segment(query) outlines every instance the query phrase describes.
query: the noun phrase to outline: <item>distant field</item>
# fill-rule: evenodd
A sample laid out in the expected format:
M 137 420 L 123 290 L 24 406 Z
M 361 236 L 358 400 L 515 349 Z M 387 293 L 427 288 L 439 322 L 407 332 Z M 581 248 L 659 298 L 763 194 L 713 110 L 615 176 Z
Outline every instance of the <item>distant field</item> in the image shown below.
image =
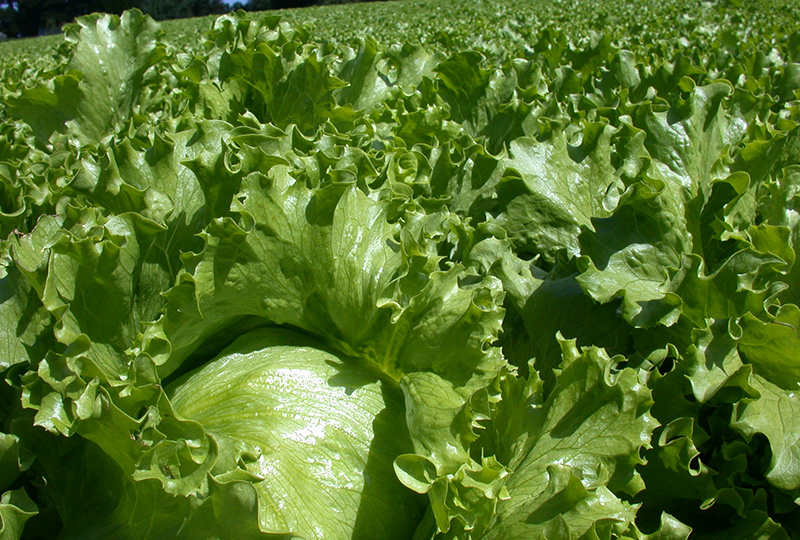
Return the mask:
M 562 0 L 479 1 L 459 0 L 397 0 L 388 2 L 335 5 L 256 13 L 252 16 L 281 16 L 283 20 L 312 25 L 314 40 L 338 43 L 349 43 L 368 36 L 384 44 L 414 41 L 445 50 L 471 48 L 511 56 L 531 45 L 530 40 L 538 31 L 550 27 L 586 36 L 591 31 L 608 33 L 627 43 L 651 44 L 659 40 L 676 40 L 699 32 L 710 35 L 726 29 L 744 29 L 750 36 L 766 41 L 779 39 L 787 27 L 784 23 L 800 15 L 800 8 L 790 0 L 746 0 L 741 2 L 684 0 L 669 0 L 654 2 L 647 0 L 611 0 L 600 4 Z M 178 47 L 193 46 L 201 34 L 209 28 L 215 16 L 190 19 L 163 21 L 164 40 Z M 15 57 L 38 57 L 49 54 L 63 39 L 56 35 L 0 43 L 0 55 L 8 59 Z

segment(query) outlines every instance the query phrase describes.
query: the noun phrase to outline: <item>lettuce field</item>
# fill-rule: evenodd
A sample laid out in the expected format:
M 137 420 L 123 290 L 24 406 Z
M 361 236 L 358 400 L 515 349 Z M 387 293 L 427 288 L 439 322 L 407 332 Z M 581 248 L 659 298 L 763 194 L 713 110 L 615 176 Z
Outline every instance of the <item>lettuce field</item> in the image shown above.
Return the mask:
M 66 26 L 62 36 L 0 45 L 0 539 L 368 540 L 798 540 L 800 530 L 800 7 L 781 1 L 454 2 L 413 0 L 297 10 L 273 15 L 237 12 L 214 19 L 157 23 L 139 11 L 90 15 Z

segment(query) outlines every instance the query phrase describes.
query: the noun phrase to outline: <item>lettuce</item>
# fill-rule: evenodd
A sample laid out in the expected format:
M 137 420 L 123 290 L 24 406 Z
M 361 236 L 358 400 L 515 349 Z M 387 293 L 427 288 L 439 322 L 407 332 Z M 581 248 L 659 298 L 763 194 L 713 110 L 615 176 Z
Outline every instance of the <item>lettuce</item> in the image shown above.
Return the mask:
M 798 126 L 797 38 L 786 35 L 763 55 L 767 37 L 757 33 L 738 43 L 728 33 L 698 26 L 687 43 L 638 43 L 611 24 L 605 34 L 544 29 L 529 38 L 530 50 L 435 50 L 417 43 L 386 46 L 368 38 L 351 45 L 315 42 L 309 28 L 238 12 L 218 18 L 195 48 L 177 48 L 150 18 L 135 10 L 118 17 L 96 13 L 68 26 L 54 66 L 29 69 L 25 84 L 5 68 L 0 83 L 0 392 L 0 530 L 3 538 L 149 538 L 634 539 L 793 538 L 800 534 L 797 369 Z

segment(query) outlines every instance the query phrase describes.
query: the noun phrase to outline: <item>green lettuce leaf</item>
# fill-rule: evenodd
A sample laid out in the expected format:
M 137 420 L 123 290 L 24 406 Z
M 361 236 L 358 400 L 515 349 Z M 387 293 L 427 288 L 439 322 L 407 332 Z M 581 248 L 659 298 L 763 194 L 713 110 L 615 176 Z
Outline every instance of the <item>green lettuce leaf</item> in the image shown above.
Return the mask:
M 416 461 L 416 473 L 400 477 L 410 488 L 429 493 L 438 529 L 444 538 L 507 538 L 512 537 L 579 538 L 592 533 L 605 537 L 622 534 L 631 526 L 637 509 L 625 500 L 643 487 L 636 468 L 641 462 L 640 451 L 648 446 L 656 421 L 647 413 L 651 403 L 650 393 L 638 372 L 628 368 L 617 371 L 616 362 L 599 349 L 590 348 L 579 351 L 573 341 L 561 341 L 563 358 L 553 388 L 547 391 L 532 369 L 529 379 L 519 378 L 507 373 L 499 378 L 491 414 L 472 450 L 483 459 L 469 463 L 453 474 L 437 476 L 435 468 Z M 402 455 L 399 461 L 410 460 Z
M 38 86 L 6 101 L 10 114 L 25 121 L 32 126 L 40 143 L 46 143 L 54 131 L 63 132 L 69 129 L 69 137 L 77 139 L 80 144 L 95 144 L 130 118 L 143 87 L 146 72 L 166 56 L 165 46 L 156 42 L 160 29 L 153 19 L 137 10 L 130 10 L 119 16 L 104 14 L 95 14 L 79 18 L 65 36 L 73 45 L 67 72 L 54 79 L 52 87 Z
M 795 425 L 799 406 L 795 392 L 788 392 L 756 374 L 752 380 L 753 386 L 761 395 L 759 399 L 737 403 L 731 427 L 742 434 L 748 440 L 758 433 L 766 436 L 771 449 L 771 457 L 765 468 L 765 475 L 770 484 L 785 490 L 800 490 L 800 458 L 797 441 L 799 433 Z
M 422 513 L 422 499 L 399 483 L 392 467 L 395 456 L 413 449 L 405 423 L 403 396 L 395 384 L 351 359 L 341 359 L 323 350 L 319 343 L 298 333 L 277 329 L 258 329 L 244 335 L 211 362 L 173 382 L 168 390 L 177 415 L 200 422 L 221 448 L 217 466 L 221 472 L 236 468 L 238 460 L 258 481 L 253 485 L 259 497 L 259 518 L 261 530 L 273 533 L 291 533 L 306 538 L 410 538 Z
M 630 136 L 630 155 L 640 156 L 631 170 L 623 171 L 626 176 L 633 175 L 612 216 L 594 220 L 594 231 L 585 230 L 580 237 L 581 253 L 579 282 L 592 297 L 603 303 L 619 296 L 623 297 L 622 313 L 625 318 L 637 325 L 670 324 L 675 322 L 680 301 L 673 292 L 683 279 L 680 269 L 689 266 L 690 277 L 705 270 L 688 258 L 689 254 L 708 255 L 707 265 L 714 269 L 710 252 L 706 254 L 709 238 L 703 236 L 704 221 L 713 217 L 709 211 L 714 181 L 730 175 L 724 153 L 743 136 L 733 119 L 725 114 L 726 99 L 732 92 L 730 85 L 721 82 L 693 89 L 686 100 L 677 101 L 669 111 L 657 111 L 649 103 L 637 108 L 633 121 L 643 136 Z M 692 294 L 678 294 L 686 302 L 693 302 Z
M 572 256 L 579 252 L 578 237 L 582 228 L 592 228 L 592 219 L 607 217 L 616 204 L 617 193 L 622 187 L 611 162 L 611 137 L 614 130 L 609 125 L 587 123 L 584 127 L 580 144 L 569 144 L 566 133 L 561 133 L 541 142 L 531 138 L 518 138 L 511 143 L 505 165 L 518 173 L 517 186 L 512 183 L 509 170 L 505 173 L 504 183 L 497 188 L 501 194 L 507 190 L 513 194 L 496 220 L 497 224 L 518 241 L 520 250 L 539 254 L 547 260 L 553 261 L 558 250 L 565 250 Z
M 37 513 L 37 509 L 36 505 L 29 497 L 23 489 L 7 491 L 0 498 L 0 534 L 5 539 L 19 540 L 22 537 L 24 525 L 29 519 Z
M 796 353 L 800 344 L 800 309 L 794 304 L 781 306 L 774 320 L 766 322 L 757 319 L 750 313 L 745 313 L 741 320 L 742 336 L 739 341 L 739 350 L 753 367 L 756 374 L 791 393 L 800 389 L 800 375 L 798 371 L 799 364 Z
M 497 436 L 501 443 L 498 454 L 511 471 L 506 484 L 510 498 L 499 503 L 497 513 L 486 529 L 486 538 L 538 535 L 548 536 L 565 534 L 564 538 L 579 538 L 591 529 L 597 534 L 621 533 L 629 527 L 636 510 L 616 494 L 636 493 L 642 486 L 635 468 L 641 463 L 640 450 L 647 447 L 656 422 L 648 413 L 652 398 L 639 373 L 629 368 L 616 371 L 615 361 L 599 349 L 578 350 L 573 342 L 562 341 L 562 360 L 554 387 L 546 396 L 533 378 L 527 391 L 499 404 L 499 411 L 510 407 Z
M 251 485 L 233 479 L 221 480 L 210 479 L 206 496 L 199 498 L 175 496 L 165 491 L 161 482 L 154 478 L 133 479 L 118 463 L 96 445 L 79 437 L 65 438 L 45 434 L 39 436 L 34 448 L 38 459 L 34 469 L 49 479 L 47 501 L 58 510 L 60 536 L 66 539 L 95 538 L 194 538 L 206 540 L 217 538 L 234 538 L 238 540 L 263 540 L 276 537 L 259 530 L 257 496 Z

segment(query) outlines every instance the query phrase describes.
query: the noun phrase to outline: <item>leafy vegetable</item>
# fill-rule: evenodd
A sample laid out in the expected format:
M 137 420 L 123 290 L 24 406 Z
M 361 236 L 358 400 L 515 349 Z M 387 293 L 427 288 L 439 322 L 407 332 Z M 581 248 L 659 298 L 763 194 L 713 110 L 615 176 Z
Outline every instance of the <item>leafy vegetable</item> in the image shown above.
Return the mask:
M 218 18 L 193 47 L 181 47 L 140 11 L 86 17 L 69 26 L 52 62 L 0 66 L 0 490 L 0 530 L 3 538 L 148 538 L 637 539 L 796 538 L 800 533 L 798 358 L 798 120 L 800 38 L 791 30 L 797 8 L 776 2 L 771 16 L 759 6 L 697 4 L 695 18 L 671 2 L 637 8 L 652 30 L 597 10 L 558 23 L 559 3 L 549 26 L 526 26 L 527 6 L 506 27 L 504 49 L 454 26 L 419 42 L 384 44 L 369 36 L 354 41 L 268 17 L 234 13 Z M 477 10 L 475 23 L 495 32 L 497 21 Z

